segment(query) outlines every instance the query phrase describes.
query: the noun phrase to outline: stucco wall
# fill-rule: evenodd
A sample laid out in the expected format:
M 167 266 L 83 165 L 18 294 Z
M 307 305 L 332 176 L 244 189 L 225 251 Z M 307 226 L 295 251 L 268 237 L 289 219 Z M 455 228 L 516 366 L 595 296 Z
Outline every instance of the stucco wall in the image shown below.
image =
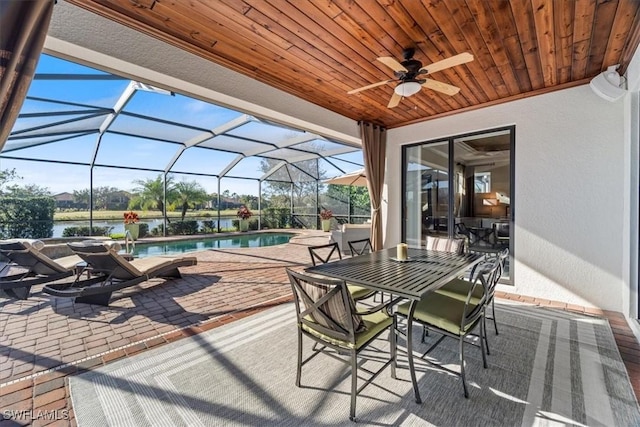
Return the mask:
M 401 145 L 410 143 L 515 124 L 516 130 L 514 204 L 512 208 L 515 215 L 515 251 L 514 286 L 504 286 L 503 290 L 544 298 L 626 312 L 622 306 L 623 268 L 623 210 L 625 203 L 624 151 L 624 102 L 609 103 L 593 94 L 588 85 L 577 87 L 389 131 L 388 136 L 386 188 L 386 246 L 394 245 L 400 241 L 401 169 Z

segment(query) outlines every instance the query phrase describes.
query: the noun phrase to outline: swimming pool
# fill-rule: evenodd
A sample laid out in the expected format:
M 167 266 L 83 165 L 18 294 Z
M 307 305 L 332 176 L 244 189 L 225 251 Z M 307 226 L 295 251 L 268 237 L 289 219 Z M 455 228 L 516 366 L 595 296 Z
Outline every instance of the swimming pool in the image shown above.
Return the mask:
M 146 243 L 142 243 L 136 244 L 132 253 L 136 257 L 144 257 L 160 255 L 170 255 L 214 248 L 236 248 L 261 247 L 277 245 L 289 242 L 290 238 L 295 235 L 292 233 L 257 233 L 255 234 L 247 234 L 219 237 L 203 238 L 191 240 L 184 240 L 168 242 Z

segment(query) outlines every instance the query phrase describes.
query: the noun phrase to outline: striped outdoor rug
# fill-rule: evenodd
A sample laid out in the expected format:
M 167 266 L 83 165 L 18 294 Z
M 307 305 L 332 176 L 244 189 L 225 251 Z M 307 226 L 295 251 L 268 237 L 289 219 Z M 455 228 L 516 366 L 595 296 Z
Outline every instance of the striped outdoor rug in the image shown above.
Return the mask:
M 80 426 L 246 426 L 355 425 L 348 420 L 350 380 L 348 366 L 321 355 L 303 367 L 302 388 L 295 387 L 296 337 L 294 306 L 288 304 L 198 335 L 132 357 L 69 379 L 75 417 Z M 489 327 L 490 346 L 489 369 L 483 369 L 479 348 L 466 346 L 467 375 L 470 385 L 470 399 L 464 399 L 460 379 L 421 361 L 418 374 L 423 403 L 415 404 L 408 370 L 399 369 L 399 380 L 393 380 L 387 369 L 357 399 L 358 425 L 394 426 L 526 426 L 539 425 L 640 426 L 640 412 L 607 321 L 546 308 L 500 304 L 498 310 L 499 336 Z M 458 367 L 457 343 L 449 338 L 433 354 L 433 359 L 450 367 Z M 389 347 L 385 339 L 375 345 L 382 351 Z M 374 359 L 364 363 L 371 369 L 379 362 Z M 311 344 L 306 339 L 305 350 L 309 352 Z M 401 352 L 401 365 L 407 364 Z

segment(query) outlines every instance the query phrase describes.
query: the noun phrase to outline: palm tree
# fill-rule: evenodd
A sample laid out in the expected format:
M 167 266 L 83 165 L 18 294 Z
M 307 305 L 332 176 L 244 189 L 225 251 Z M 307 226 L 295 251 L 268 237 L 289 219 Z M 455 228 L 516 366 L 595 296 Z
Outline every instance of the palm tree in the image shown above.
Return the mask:
M 206 202 L 209 198 L 208 194 L 202 185 L 195 181 L 182 181 L 177 183 L 174 187 L 176 195 L 176 202 L 181 208 L 181 221 L 184 221 L 186 213 L 190 206 L 200 203 Z
M 142 209 L 156 209 L 163 213 L 164 213 L 164 185 L 162 177 L 161 173 L 157 178 L 153 179 L 149 178 L 144 180 L 136 180 L 133 182 L 139 186 L 133 189 L 133 190 L 136 195 L 129 205 L 138 203 Z M 168 205 L 175 198 L 175 187 L 171 176 L 166 176 L 166 201 Z
M 90 190 L 88 189 L 84 189 L 82 190 L 74 190 L 73 193 L 73 198 L 74 202 L 77 206 L 81 206 L 88 209 L 90 204 Z

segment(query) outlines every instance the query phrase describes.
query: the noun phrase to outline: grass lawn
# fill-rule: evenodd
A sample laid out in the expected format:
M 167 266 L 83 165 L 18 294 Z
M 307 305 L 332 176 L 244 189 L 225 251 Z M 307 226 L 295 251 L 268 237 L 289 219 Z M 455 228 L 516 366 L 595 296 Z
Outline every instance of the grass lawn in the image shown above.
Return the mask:
M 58 221 L 65 220 L 76 220 L 80 221 L 89 219 L 89 211 L 74 211 L 70 212 L 54 212 L 54 220 Z M 123 220 L 124 211 L 93 210 L 93 220 Z M 218 214 L 216 210 L 202 210 L 198 211 L 188 211 L 185 218 L 193 218 L 204 219 L 209 218 L 215 220 Z M 141 220 L 148 219 L 162 218 L 162 212 L 153 210 L 155 211 L 136 211 Z M 235 209 L 219 211 L 221 216 L 236 216 L 237 211 Z M 167 212 L 168 218 L 181 218 L 180 212 Z M 253 211 L 255 216 L 258 212 Z

